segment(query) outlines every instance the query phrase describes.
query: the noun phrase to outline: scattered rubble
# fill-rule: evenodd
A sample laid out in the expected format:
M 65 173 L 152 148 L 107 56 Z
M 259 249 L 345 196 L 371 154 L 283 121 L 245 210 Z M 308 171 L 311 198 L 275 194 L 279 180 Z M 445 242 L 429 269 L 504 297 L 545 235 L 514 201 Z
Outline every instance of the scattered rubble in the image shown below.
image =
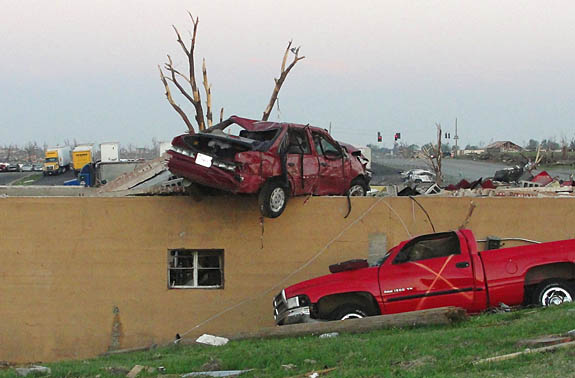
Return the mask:
M 128 373 L 126 376 L 128 378 L 135 378 L 141 372 L 145 369 L 145 367 L 141 365 L 135 365 Z
M 51 369 L 47 367 L 36 365 L 32 365 L 34 366 L 16 368 L 14 369 L 18 375 L 23 376 L 27 376 L 31 374 L 32 376 L 43 375 L 50 375 L 51 373 Z
M 325 333 L 320 335 L 319 338 L 334 338 L 340 335 L 339 334 L 338 332 L 332 332 L 330 333 Z
M 424 356 L 414 360 L 392 362 L 391 365 L 400 367 L 403 369 L 407 370 L 415 368 L 431 363 L 435 362 L 435 358 L 431 356 Z
M 196 343 L 204 344 L 208 345 L 217 346 L 221 346 L 227 344 L 229 341 L 229 339 L 212 335 L 206 334 L 202 335 L 196 339 Z
M 442 188 L 435 184 L 418 184 L 391 185 L 382 187 L 380 190 L 369 194 L 376 196 L 430 196 L 457 197 L 532 197 L 536 198 L 545 197 L 575 197 L 573 186 L 575 180 L 571 180 L 563 181 L 557 178 L 553 178 L 548 172 L 543 171 L 535 176 L 527 175 L 522 175 L 518 177 L 509 173 L 505 176 L 501 175 L 486 179 L 480 178 L 472 182 L 463 179 L 456 184 L 451 184 Z M 496 180 L 499 178 L 506 181 Z M 518 180 L 510 180 L 516 178 Z

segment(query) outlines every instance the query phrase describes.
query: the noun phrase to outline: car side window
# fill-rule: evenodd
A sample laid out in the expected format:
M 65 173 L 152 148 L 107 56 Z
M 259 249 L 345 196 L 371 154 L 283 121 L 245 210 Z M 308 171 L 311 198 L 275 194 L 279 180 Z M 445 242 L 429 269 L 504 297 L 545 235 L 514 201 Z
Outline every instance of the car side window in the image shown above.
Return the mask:
M 321 135 L 314 132 L 313 136 L 314 144 L 318 155 L 322 155 L 330 157 L 337 157 L 341 156 L 341 152 L 338 147 Z
M 291 129 L 288 132 L 288 147 L 287 154 L 310 154 L 311 150 L 307 136 L 305 130 Z
M 394 259 L 393 264 L 395 264 L 441 257 L 446 257 L 450 255 L 461 254 L 459 238 L 455 232 L 448 232 L 446 233 L 442 233 L 426 235 L 413 239 L 404 246 Z

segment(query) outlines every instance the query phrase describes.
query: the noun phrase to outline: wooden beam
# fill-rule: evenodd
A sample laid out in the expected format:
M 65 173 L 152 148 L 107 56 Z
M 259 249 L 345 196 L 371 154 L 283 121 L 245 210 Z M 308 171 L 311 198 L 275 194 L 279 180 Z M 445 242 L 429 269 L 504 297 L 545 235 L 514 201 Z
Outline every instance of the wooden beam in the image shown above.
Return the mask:
M 447 325 L 467 319 L 467 315 L 464 309 L 453 307 L 443 307 L 439 308 L 395 314 L 375 316 L 358 319 L 352 319 L 337 321 L 307 323 L 279 326 L 270 328 L 266 328 L 255 331 L 238 333 L 227 337 L 232 340 L 236 340 L 258 338 L 269 338 L 290 337 L 308 335 L 316 335 L 333 332 L 348 333 L 360 333 L 372 331 L 378 329 L 436 325 Z

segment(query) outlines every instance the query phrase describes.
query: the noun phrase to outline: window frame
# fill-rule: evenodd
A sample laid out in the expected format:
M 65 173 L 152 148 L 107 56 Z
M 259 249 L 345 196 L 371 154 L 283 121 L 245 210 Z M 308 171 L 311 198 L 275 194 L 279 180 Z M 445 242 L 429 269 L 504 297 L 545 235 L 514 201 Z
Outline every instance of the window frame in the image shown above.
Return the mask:
M 167 262 L 167 285 L 168 289 L 224 289 L 224 249 L 203 249 L 181 248 L 174 248 L 172 249 L 168 249 Z M 199 271 L 202 270 L 218 270 L 220 273 L 220 285 L 198 285 Z M 193 271 L 193 285 L 172 285 L 171 278 L 171 271 L 184 270 Z M 193 265 L 190 267 L 179 267 L 175 266 L 173 268 L 171 262 L 179 256 L 173 255 L 172 253 L 185 252 L 192 252 L 193 260 Z M 199 267 L 199 261 L 201 253 L 206 254 L 213 254 L 218 257 L 219 262 L 219 266 L 214 268 L 208 267 Z M 177 259 L 176 261 L 174 265 L 177 265 Z

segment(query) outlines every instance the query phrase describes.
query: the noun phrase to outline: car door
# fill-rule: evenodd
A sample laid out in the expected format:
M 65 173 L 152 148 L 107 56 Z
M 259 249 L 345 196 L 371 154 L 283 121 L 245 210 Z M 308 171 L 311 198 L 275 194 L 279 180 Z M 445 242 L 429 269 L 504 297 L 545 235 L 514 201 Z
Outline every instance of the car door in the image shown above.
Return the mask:
M 320 195 L 343 195 L 347 189 L 346 174 L 344 168 L 345 156 L 340 146 L 335 142 L 322 133 L 316 132 L 312 132 L 312 138 L 314 143 L 314 147 L 319 165 L 318 183 L 315 194 Z
M 394 313 L 426 309 L 447 306 L 456 306 L 469 310 L 473 309 L 475 286 L 469 254 L 466 243 L 461 243 L 461 236 L 453 232 L 426 235 L 416 238 L 405 244 L 392 261 L 387 261 L 380 267 L 379 276 L 381 293 L 386 313 Z
M 286 159 L 286 168 L 289 180 L 292 186 L 292 195 L 311 194 L 317 184 L 319 165 L 317 158 L 313 155 L 309 139 L 309 134 L 305 128 L 289 128 L 287 137 L 288 141 Z

